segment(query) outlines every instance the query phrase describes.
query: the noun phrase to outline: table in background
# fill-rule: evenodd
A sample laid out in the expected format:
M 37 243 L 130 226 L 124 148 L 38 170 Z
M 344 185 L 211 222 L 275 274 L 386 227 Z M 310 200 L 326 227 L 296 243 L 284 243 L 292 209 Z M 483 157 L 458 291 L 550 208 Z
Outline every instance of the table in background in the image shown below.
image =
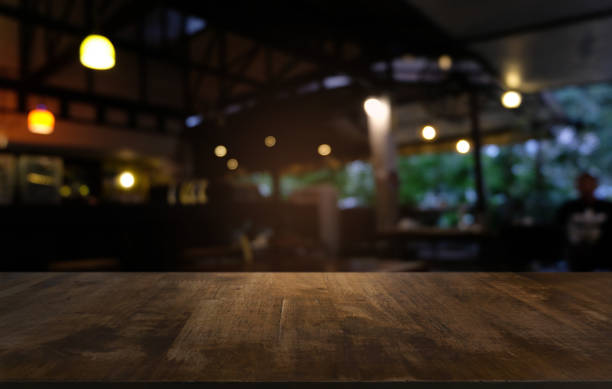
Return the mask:
M 406 244 L 425 243 L 430 247 L 432 258 L 434 260 L 443 260 L 444 258 L 440 245 L 444 243 L 449 243 L 474 246 L 477 250 L 475 254 L 469 256 L 469 260 L 478 263 L 483 261 L 483 245 L 490 238 L 490 234 L 486 230 L 469 228 L 468 229 L 450 228 L 443 228 L 423 226 L 406 229 L 397 228 L 384 230 L 377 233 L 377 239 L 389 242 L 396 256 L 409 260 L 419 259 L 410 254 L 406 254 Z

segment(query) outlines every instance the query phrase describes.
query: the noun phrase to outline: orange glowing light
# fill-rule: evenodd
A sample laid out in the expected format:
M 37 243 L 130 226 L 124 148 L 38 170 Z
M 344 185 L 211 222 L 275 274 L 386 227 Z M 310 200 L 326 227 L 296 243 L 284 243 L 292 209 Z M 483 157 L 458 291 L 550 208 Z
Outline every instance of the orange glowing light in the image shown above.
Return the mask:
M 38 134 L 51 134 L 54 130 L 55 122 L 55 118 L 53 114 L 43 105 L 39 105 L 37 108 L 29 112 L 28 117 L 27 115 L 28 128 L 30 132 Z

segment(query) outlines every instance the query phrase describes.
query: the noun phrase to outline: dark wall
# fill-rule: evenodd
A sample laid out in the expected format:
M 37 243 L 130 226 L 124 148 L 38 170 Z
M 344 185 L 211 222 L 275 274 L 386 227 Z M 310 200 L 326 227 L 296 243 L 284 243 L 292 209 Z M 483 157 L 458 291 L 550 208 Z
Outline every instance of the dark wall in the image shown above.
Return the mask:
M 51 262 L 77 259 L 116 258 L 120 260 L 122 270 L 173 270 L 176 261 L 187 248 L 230 245 L 240 231 L 252 235 L 265 228 L 273 228 L 277 231 L 313 239 L 318 236 L 315 207 L 285 204 L 277 206 L 267 202 L 256 204 L 211 204 L 187 207 L 102 205 L 98 206 L 22 206 L 0 207 L 0 270 L 41 271 L 47 270 Z

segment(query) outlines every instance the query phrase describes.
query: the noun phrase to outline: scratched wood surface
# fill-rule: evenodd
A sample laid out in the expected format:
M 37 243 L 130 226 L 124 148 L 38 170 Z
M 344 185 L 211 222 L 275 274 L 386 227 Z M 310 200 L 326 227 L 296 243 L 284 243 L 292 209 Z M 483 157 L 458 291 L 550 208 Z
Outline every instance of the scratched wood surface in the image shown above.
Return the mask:
M 462 273 L 450 274 L 348 273 L 51 273 L 11 274 L 0 274 L 0 381 L 256 381 L 498 381 L 551 381 L 612 380 L 612 274 L 562 274 Z

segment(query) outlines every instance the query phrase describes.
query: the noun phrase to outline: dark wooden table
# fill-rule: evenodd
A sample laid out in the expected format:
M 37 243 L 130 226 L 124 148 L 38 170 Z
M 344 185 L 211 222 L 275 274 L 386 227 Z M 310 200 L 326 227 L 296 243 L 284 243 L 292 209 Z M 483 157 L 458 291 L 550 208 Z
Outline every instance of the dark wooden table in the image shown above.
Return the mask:
M 148 387 L 163 386 L 232 388 L 236 386 L 281 387 L 339 386 L 432 388 L 436 387 L 549 388 L 612 388 L 612 275 L 603 273 L 581 274 L 446 273 L 225 273 L 6 273 L 0 275 L 0 386 L 13 387 L 100 387 Z

